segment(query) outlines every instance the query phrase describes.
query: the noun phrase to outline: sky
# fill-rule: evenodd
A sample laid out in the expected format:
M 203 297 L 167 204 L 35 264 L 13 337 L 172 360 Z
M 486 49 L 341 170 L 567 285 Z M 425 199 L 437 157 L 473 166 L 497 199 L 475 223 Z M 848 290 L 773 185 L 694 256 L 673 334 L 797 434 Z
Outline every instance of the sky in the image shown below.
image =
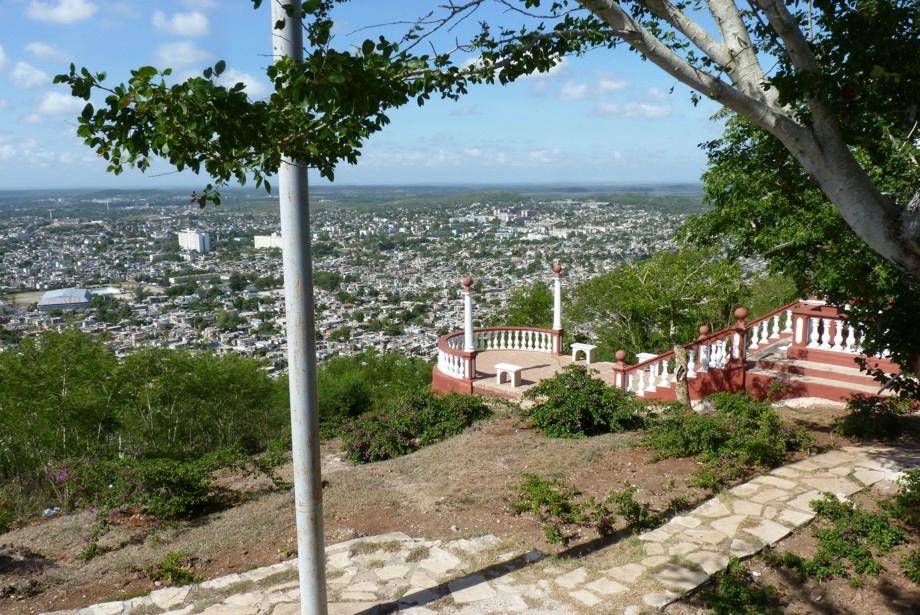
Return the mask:
M 710 119 L 718 107 L 707 100 L 693 107 L 689 90 L 652 65 L 624 49 L 598 50 L 577 58 L 567 58 L 549 73 L 525 78 L 514 84 L 476 86 L 459 101 L 433 101 L 420 108 L 412 104 L 390 114 L 393 122 L 368 140 L 357 165 L 341 164 L 336 172 L 336 184 L 343 184 L 660 183 L 698 181 L 707 161 L 698 144 L 719 136 L 722 124 Z M 201 187 L 208 180 L 189 173 L 173 173 L 166 164 L 158 164 L 146 175 L 133 170 L 116 177 L 105 172 L 105 163 L 76 136 L 76 119 L 85 102 L 70 97 L 68 87 L 52 84 L 53 75 L 65 72 L 71 62 L 108 75 L 109 85 L 126 80 L 131 69 L 146 65 L 173 68 L 177 76 L 197 74 L 220 59 L 227 61 L 226 84 L 242 81 L 253 98 L 266 96 L 271 90 L 264 71 L 271 60 L 271 22 L 268 4 L 254 11 L 250 0 L 0 0 L 0 190 L 16 189 Z M 344 46 L 398 27 L 379 25 L 426 14 L 440 0 L 352 0 L 337 13 L 336 44 Z M 509 21 L 510 17 L 489 6 L 476 19 Z M 310 181 L 326 183 L 313 173 Z

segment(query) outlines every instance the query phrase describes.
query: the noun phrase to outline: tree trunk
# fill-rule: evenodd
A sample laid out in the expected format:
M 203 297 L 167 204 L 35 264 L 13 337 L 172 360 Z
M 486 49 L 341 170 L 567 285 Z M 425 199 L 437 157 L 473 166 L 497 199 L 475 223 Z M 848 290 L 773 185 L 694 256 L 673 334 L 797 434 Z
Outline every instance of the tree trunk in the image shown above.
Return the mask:
M 675 344 L 673 348 L 676 360 L 675 373 L 675 390 L 677 402 L 689 409 L 691 406 L 687 379 L 688 361 L 688 354 L 686 349 L 682 345 Z

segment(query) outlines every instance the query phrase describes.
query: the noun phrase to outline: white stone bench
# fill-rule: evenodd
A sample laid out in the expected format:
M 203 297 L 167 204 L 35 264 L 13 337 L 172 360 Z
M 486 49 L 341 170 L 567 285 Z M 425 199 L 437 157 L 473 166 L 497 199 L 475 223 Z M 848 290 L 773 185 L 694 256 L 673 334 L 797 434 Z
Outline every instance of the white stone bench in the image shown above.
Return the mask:
M 586 364 L 591 364 L 595 359 L 595 354 L 596 346 L 594 345 L 582 343 L 571 343 L 572 355 L 572 363 L 576 362 L 579 351 L 584 354 Z
M 517 365 L 506 363 L 495 363 L 496 375 L 496 381 L 499 385 L 503 384 L 506 380 L 510 382 L 512 388 L 520 386 L 521 382 L 521 374 L 523 367 Z

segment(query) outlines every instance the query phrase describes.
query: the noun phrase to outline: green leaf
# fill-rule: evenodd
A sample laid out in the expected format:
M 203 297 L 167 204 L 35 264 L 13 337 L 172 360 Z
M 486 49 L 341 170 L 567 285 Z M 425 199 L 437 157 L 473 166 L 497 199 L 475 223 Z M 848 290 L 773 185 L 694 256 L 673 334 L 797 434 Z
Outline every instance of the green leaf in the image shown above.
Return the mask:
M 224 60 L 220 60 L 215 64 L 214 68 L 214 72 L 217 76 L 221 75 L 224 71 L 226 67 L 226 63 Z

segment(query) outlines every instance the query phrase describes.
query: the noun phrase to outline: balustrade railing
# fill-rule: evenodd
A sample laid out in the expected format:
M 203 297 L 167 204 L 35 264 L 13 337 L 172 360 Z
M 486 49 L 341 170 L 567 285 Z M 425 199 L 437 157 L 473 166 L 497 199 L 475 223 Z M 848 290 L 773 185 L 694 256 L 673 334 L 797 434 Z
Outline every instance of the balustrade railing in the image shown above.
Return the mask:
M 744 360 L 744 351 L 741 335 L 736 327 L 727 328 L 712 334 L 708 334 L 708 327 L 703 326 L 699 340 L 683 346 L 687 352 L 687 367 L 686 376 L 689 381 L 710 371 L 723 369 L 733 360 Z M 661 388 L 669 389 L 676 380 L 678 366 L 675 354 L 672 350 L 631 366 L 616 367 L 615 384 L 642 397 Z
M 475 379 L 475 358 L 477 353 L 483 351 L 526 351 L 550 353 L 558 353 L 561 348 L 561 331 L 557 330 L 528 327 L 486 327 L 473 329 L 473 342 L 476 349 L 472 352 L 463 351 L 464 331 L 458 331 L 442 336 L 438 342 L 438 353 L 437 366 L 441 372 L 454 378 L 467 379 Z
M 745 327 L 747 348 L 751 350 L 770 344 L 783 337 L 789 337 L 793 334 L 794 318 L 794 310 L 799 306 L 801 302 L 795 301 L 747 323 Z
M 864 355 L 862 346 L 864 334 L 848 321 L 845 315 L 839 313 L 836 308 L 819 301 L 803 302 L 794 312 L 794 329 L 793 346 L 798 350 L 815 350 L 836 352 L 851 355 Z M 878 358 L 887 358 L 891 354 L 885 351 L 874 356 Z

